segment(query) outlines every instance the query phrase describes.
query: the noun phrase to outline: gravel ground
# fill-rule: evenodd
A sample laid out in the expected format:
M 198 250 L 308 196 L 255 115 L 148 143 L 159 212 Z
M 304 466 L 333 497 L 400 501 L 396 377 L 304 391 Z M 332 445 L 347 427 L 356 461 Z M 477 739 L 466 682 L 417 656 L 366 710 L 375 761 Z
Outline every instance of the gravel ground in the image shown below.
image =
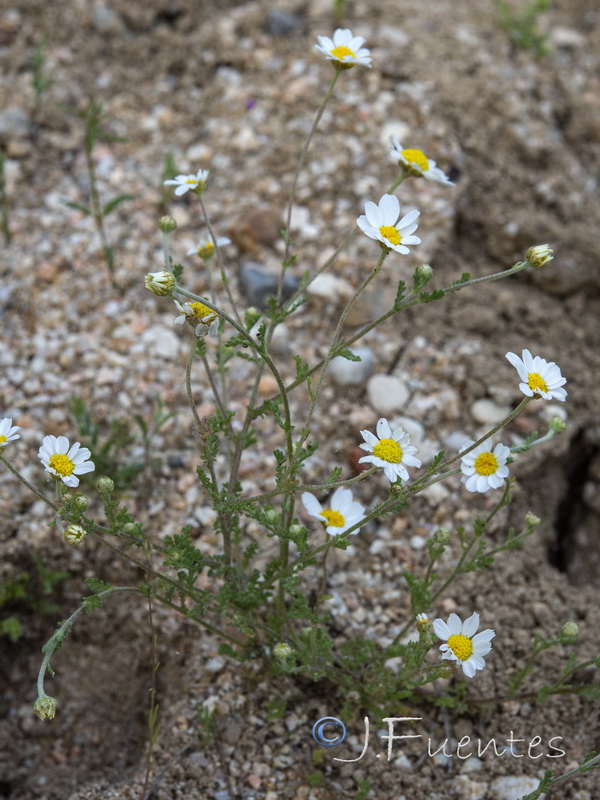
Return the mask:
M 436 289 L 463 274 L 486 275 L 511 266 L 531 244 L 549 241 L 556 251 L 551 265 L 405 312 L 364 337 L 361 365 L 338 364 L 326 386 L 312 432 L 322 445 L 305 467 L 304 481 L 319 482 L 337 464 L 350 476 L 361 431 L 385 415 L 409 429 L 424 461 L 481 434 L 521 399 L 514 373 L 503 354 L 526 347 L 558 363 L 569 382 L 567 404 L 533 402 L 504 435 L 514 445 L 557 413 L 568 422 L 564 436 L 519 458 L 512 504 L 489 533 L 498 544 L 529 509 L 544 521 L 522 550 L 505 554 L 490 572 L 463 576 L 433 611 L 440 615 L 477 611 L 498 636 L 488 667 L 471 687 L 483 710 L 451 715 L 424 709 L 389 709 L 389 716 L 421 716 L 418 741 L 405 741 L 388 762 L 377 739 L 386 725 L 372 718 L 372 744 L 362 761 L 342 765 L 332 759 L 358 757 L 365 732 L 361 717 L 348 721 L 349 741 L 333 752 L 316 747 L 310 733 L 314 720 L 341 713 L 329 686 L 273 677 L 261 665 L 232 663 L 218 654 L 219 642 L 166 610 L 155 610 L 160 664 L 157 680 L 162 724 L 151 777 L 152 797 L 262 800 L 355 798 L 361 780 L 370 780 L 372 798 L 511 800 L 533 790 L 546 768 L 563 774 L 599 744 L 598 711 L 578 697 L 554 697 L 545 703 L 503 700 L 507 676 L 525 661 L 534 633 L 552 637 L 567 619 L 580 624 L 580 659 L 598 654 L 600 561 L 598 424 L 595 382 L 600 359 L 598 257 L 600 146 L 600 17 L 594 2 L 555 2 L 539 21 L 552 49 L 543 60 L 510 44 L 491 3 L 349 2 L 347 23 L 372 48 L 373 68 L 345 72 L 323 117 L 298 186 L 292 230 L 298 257 L 290 272 L 297 279 L 324 263 L 371 198 L 377 200 L 398 174 L 387 156 L 390 134 L 428 153 L 454 178 L 456 188 L 409 180 L 397 192 L 403 206 L 420 208 L 420 245 L 408 256 L 393 255 L 348 319 L 348 334 L 389 308 L 399 279 L 409 280 L 417 263 L 432 264 Z M 0 413 L 24 429 L 11 458 L 33 484 L 46 486 L 35 454 L 44 434 L 77 435 L 69 401 L 83 398 L 105 436 L 112 420 L 140 415 L 150 421 L 157 398 L 173 416 L 152 439 L 152 463 L 123 499 L 156 541 L 190 524 L 205 551 L 218 549 L 213 514 L 194 475 L 197 456 L 183 380 L 189 338 L 170 302 L 144 290 L 143 275 L 163 267 L 158 218 L 167 212 L 177 219 L 172 256 L 186 265 L 184 283 L 192 292 L 208 292 L 206 273 L 189 251 L 205 235 L 197 205 L 161 188 L 165 158 L 170 154 L 181 172 L 211 169 L 207 206 L 215 231 L 235 241 L 223 251 L 235 299 L 244 310 L 261 289 L 252 265 L 267 276 L 278 271 L 283 249 L 278 234 L 295 164 L 332 71 L 314 50 L 315 36 L 332 34 L 331 3 L 196 3 L 192 0 L 56 4 L 25 0 L 0 6 L 0 145 L 4 151 L 11 240 L 2 255 Z M 43 723 L 31 715 L 40 648 L 57 621 L 71 613 L 92 574 L 119 584 L 141 578 L 92 542 L 66 549 L 40 502 L 0 472 L 0 576 L 35 574 L 34 555 L 49 569 L 64 570 L 52 614 L 22 603 L 7 607 L 25 626 L 17 644 L 0 638 L 4 717 L 0 721 L 0 798 L 138 798 L 142 794 L 151 672 L 147 610 L 133 597 L 111 603 L 78 626 L 58 658 L 51 692 L 61 703 L 55 721 Z M 405 516 L 373 522 L 330 562 L 329 605 L 338 637 L 362 631 L 381 645 L 393 640 L 411 609 L 403 572 L 426 568 L 426 541 L 440 524 L 452 531 L 491 509 L 492 497 L 472 497 L 455 478 L 418 496 Z M 311 364 L 325 354 L 335 317 L 378 256 L 372 241 L 360 236 L 311 290 L 307 304 L 287 321 L 273 345 L 283 376 L 293 378 L 296 352 Z M 110 284 L 91 218 L 63 204 L 90 202 L 81 122 L 64 108 L 81 109 L 92 95 L 106 108 L 106 127 L 125 141 L 100 141 L 93 153 L 102 200 L 126 191 L 134 196 L 108 217 L 107 232 L 116 256 L 116 288 Z M 245 457 L 240 475 L 248 496 L 269 488 L 279 429 L 264 421 L 257 444 Z M 527 742 L 540 735 L 544 757 L 456 757 L 460 737 L 504 743 L 511 733 Z M 51 85 L 36 110 L 30 58 L 43 39 Z M 239 418 L 245 406 L 250 366 L 239 359 L 232 370 L 231 406 Z M 560 785 L 550 796 L 567 800 L 592 800 L 593 774 Z M 201 416 L 213 411 L 211 394 L 198 367 L 193 384 Z M 215 710 L 215 736 L 205 742 L 198 725 L 199 708 Z M 541 678 L 549 680 L 565 661 L 560 647 L 547 654 Z M 356 492 L 365 504 L 387 488 L 383 477 Z M 119 457 L 126 466 L 144 457 L 139 437 Z M 427 756 L 427 736 L 435 749 L 448 737 L 455 756 Z M 292 394 L 292 413 L 299 418 L 308 399 L 299 391 Z M 564 757 L 549 759 L 551 738 L 560 736 Z M 460 554 L 454 543 L 442 566 L 449 570 Z M 259 392 L 269 398 L 275 385 L 265 377 Z M 262 543 L 260 558 L 269 557 L 270 540 Z

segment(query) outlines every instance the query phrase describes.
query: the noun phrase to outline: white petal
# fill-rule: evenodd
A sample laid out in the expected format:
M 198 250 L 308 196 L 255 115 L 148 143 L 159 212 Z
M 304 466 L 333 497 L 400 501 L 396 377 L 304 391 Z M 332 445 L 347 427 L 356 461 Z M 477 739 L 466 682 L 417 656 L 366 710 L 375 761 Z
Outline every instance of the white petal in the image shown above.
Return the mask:
M 450 631 L 450 635 L 457 635 L 462 633 L 462 622 L 459 616 L 455 613 L 451 613 L 448 619 L 447 625 Z
M 433 620 L 433 629 L 435 633 L 439 638 L 443 640 L 447 640 L 451 635 L 450 630 L 446 622 L 445 622 L 440 618 Z
M 305 492 L 301 495 L 301 499 L 305 509 L 307 510 L 309 514 L 316 517 L 320 516 L 322 511 L 322 507 L 318 500 L 309 492 Z
M 400 205 L 396 195 L 386 194 L 380 199 L 379 206 L 382 216 L 382 221 L 381 225 L 388 226 L 394 226 L 398 218 L 400 211 Z
M 475 634 L 479 626 L 480 620 L 478 612 L 474 612 L 469 618 L 465 620 L 462 626 L 462 634 L 470 638 Z
M 420 211 L 413 209 L 403 216 L 396 227 L 401 228 L 410 225 L 415 222 L 415 221 L 420 215 Z
M 330 499 L 330 506 L 332 509 L 342 512 L 352 501 L 352 491 L 345 487 L 338 487 Z
M 365 205 L 365 214 L 369 223 L 375 228 L 378 229 L 384 224 L 383 219 L 382 211 L 378 205 L 371 201 L 367 201 Z
M 379 439 L 392 439 L 392 432 L 388 422 L 386 418 L 380 418 L 377 423 L 376 429 Z

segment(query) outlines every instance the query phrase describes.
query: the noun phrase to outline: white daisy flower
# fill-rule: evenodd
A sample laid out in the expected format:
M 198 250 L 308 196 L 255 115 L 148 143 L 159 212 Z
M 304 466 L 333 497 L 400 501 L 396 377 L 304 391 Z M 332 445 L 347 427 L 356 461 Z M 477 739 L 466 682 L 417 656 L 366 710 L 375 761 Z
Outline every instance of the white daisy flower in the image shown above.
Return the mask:
M 338 29 L 334 32 L 333 39 L 325 36 L 318 36 L 318 40 L 319 44 L 315 45 L 316 49 L 320 51 L 328 59 L 334 61 L 347 68 L 357 65 L 371 67 L 371 58 L 370 51 L 362 46 L 366 40 L 362 37 L 353 35 L 350 29 Z
M 206 261 L 210 260 L 213 256 L 215 251 L 215 246 L 211 240 L 201 240 L 196 247 L 187 251 L 186 255 L 196 255 Z M 226 237 L 218 237 L 216 241 L 217 248 L 221 248 L 231 243 L 231 240 Z
M 176 186 L 174 191 L 175 195 L 180 196 L 191 190 L 204 190 L 209 173 L 209 171 L 200 169 L 196 174 L 181 174 L 172 179 L 164 181 L 164 185 L 171 185 Z
M 390 152 L 390 156 L 412 175 L 416 177 L 422 177 L 428 180 L 440 183 L 444 185 L 453 186 L 456 185 L 449 180 L 442 170 L 436 167 L 436 163 L 433 159 L 428 159 L 423 152 L 417 149 L 403 149 L 396 136 L 391 136 L 393 148 Z
M 21 438 L 19 433 L 21 429 L 19 426 L 12 426 L 12 418 L 3 418 L 0 422 L 0 447 L 5 447 L 9 442 Z
M 68 487 L 75 487 L 79 486 L 79 479 L 75 476 L 90 472 L 95 469 L 94 463 L 88 460 L 91 454 L 89 449 L 82 447 L 78 441 L 70 446 L 69 439 L 63 436 L 57 437 L 50 435 L 44 437 L 42 445 L 38 452 L 38 456 L 47 471 L 63 481 Z
M 519 386 L 520 390 L 527 396 L 541 397 L 546 400 L 555 399 L 562 401 L 566 400 L 567 392 L 562 387 L 566 382 L 566 378 L 562 377 L 560 369 L 554 362 L 549 362 L 538 356 L 532 357 L 530 351 L 526 349 L 522 351 L 522 359 L 514 353 L 507 353 L 506 357 L 516 369 L 522 381 Z
M 461 458 L 461 468 L 462 474 L 461 479 L 468 491 L 484 493 L 491 489 L 498 489 L 509 475 L 509 469 L 506 462 L 511 452 L 509 447 L 499 443 L 491 451 L 491 440 L 487 439 L 477 447 Z M 461 447 L 459 452 L 461 452 L 474 444 L 474 441 L 467 441 Z
M 410 445 L 410 435 L 403 428 L 399 427 L 392 431 L 386 418 L 380 418 L 376 426 L 377 436 L 368 431 L 360 431 L 365 443 L 359 445 L 361 449 L 367 451 L 371 454 L 361 458 L 358 463 L 370 463 L 383 469 L 387 478 L 393 483 L 399 478 L 405 481 L 408 480 L 409 476 L 404 464 L 414 467 L 421 467 L 421 461 L 413 456 L 418 452 L 416 447 Z
M 488 629 L 474 635 L 479 626 L 479 616 L 476 612 L 463 623 L 457 614 L 451 613 L 446 624 L 440 617 L 433 622 L 434 633 L 445 642 L 440 647 L 442 658 L 454 661 L 461 664 L 464 675 L 469 678 L 473 678 L 477 670 L 482 670 L 485 666 L 484 658 L 492 649 L 491 640 L 495 635 L 495 631 Z
M 370 201 L 365 204 L 365 214 L 359 217 L 356 222 L 360 229 L 369 237 L 379 241 L 386 247 L 407 255 L 410 251 L 407 245 L 415 245 L 421 242 L 420 238 L 412 235 L 418 226 L 415 221 L 420 215 L 419 210 L 411 210 L 398 221 L 400 214 L 400 205 L 398 200 L 394 195 L 384 194 L 380 200 L 378 205 Z
M 217 335 L 219 324 L 219 315 L 201 302 L 186 303 L 182 304 L 175 300 L 175 303 L 182 314 L 175 319 L 176 324 L 182 324 L 186 321 L 193 327 L 197 337 L 202 337 L 208 335 L 213 337 Z
M 354 501 L 352 491 L 344 487 L 339 487 L 330 498 L 330 507 L 323 509 L 318 500 L 310 493 L 306 492 L 302 493 L 302 503 L 309 514 L 325 524 L 327 533 L 335 536 L 343 533 L 351 527 L 365 519 L 364 507 L 361 503 Z M 352 532 L 357 533 L 358 529 Z
M 173 274 L 165 270 L 159 272 L 149 273 L 145 276 L 145 287 L 158 296 L 166 296 L 174 286 L 176 282 Z

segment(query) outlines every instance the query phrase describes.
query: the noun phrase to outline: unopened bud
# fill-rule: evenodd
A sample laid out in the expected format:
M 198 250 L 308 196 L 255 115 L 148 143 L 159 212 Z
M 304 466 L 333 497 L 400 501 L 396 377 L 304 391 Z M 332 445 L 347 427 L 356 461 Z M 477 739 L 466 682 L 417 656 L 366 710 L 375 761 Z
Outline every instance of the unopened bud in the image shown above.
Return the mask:
M 54 718 L 57 704 L 56 700 L 49 696 L 45 695 L 38 698 L 34 704 L 33 708 L 36 715 L 42 720 L 50 720 Z
M 530 267 L 540 268 L 553 259 L 553 251 L 548 244 L 543 244 L 541 245 L 533 246 L 527 250 L 526 256 L 526 260 Z
M 137 523 L 129 522 L 123 526 L 123 533 L 127 535 L 132 535 L 138 532 L 138 527 Z
M 435 543 L 439 545 L 444 546 L 448 544 L 450 540 L 450 533 L 445 527 L 440 527 L 434 532 L 433 539 Z
M 106 476 L 101 476 L 97 482 L 96 487 L 99 493 L 105 495 L 111 494 L 114 490 L 114 482 L 110 478 Z
M 246 311 L 244 315 L 244 325 L 247 330 L 251 330 L 261 317 L 262 316 L 261 312 L 254 307 L 249 307 Z
M 427 264 L 422 264 L 416 267 L 413 277 L 413 290 L 418 291 L 426 285 L 430 281 L 433 276 L 433 270 L 431 266 Z
M 177 222 L 173 217 L 169 215 L 165 215 L 160 218 L 158 222 L 158 226 L 160 230 L 164 233 L 168 234 L 173 232 L 177 227 Z
M 527 512 L 525 515 L 525 522 L 528 526 L 535 527 L 539 526 L 541 523 L 541 519 L 531 512 Z
M 79 512 L 84 513 L 89 506 L 90 501 L 87 497 L 81 494 L 77 494 L 73 499 L 73 505 L 75 509 Z
M 577 638 L 579 631 L 579 627 L 575 622 L 569 621 L 562 626 L 561 630 L 561 634 L 564 638 L 573 639 Z
M 292 647 L 286 643 L 277 643 L 273 648 L 273 653 L 276 658 L 284 662 L 288 657 L 292 655 L 293 651 Z
M 566 428 L 566 423 L 559 417 L 553 417 L 549 422 L 549 428 L 557 434 L 560 434 L 564 432 Z

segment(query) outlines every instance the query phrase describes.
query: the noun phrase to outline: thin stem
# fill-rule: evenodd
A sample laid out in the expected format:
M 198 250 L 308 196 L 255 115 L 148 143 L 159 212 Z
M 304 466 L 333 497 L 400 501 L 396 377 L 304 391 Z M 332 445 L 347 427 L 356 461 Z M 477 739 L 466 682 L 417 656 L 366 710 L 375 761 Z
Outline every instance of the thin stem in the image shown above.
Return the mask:
M 186 375 L 185 379 L 188 402 L 190 406 L 198 432 L 202 435 L 203 428 L 202 423 L 199 417 L 193 396 L 191 384 L 191 372 L 196 345 L 195 339 L 193 340 L 189 350 L 186 366 Z
M 525 397 L 517 407 L 505 418 L 487 433 L 467 448 L 463 450 L 453 457 L 444 462 L 440 465 L 439 470 L 444 469 L 459 460 L 472 451 L 485 441 L 493 436 L 515 418 L 535 397 Z
M 205 354 L 203 353 L 200 355 L 213 395 L 218 406 L 223 419 L 227 426 L 230 435 L 233 439 L 234 433 L 217 387 L 209 364 Z
M 41 500 L 56 512 L 58 512 L 60 507 L 56 505 L 47 497 L 39 491 L 20 474 L 0 452 L 0 460 L 15 476 L 22 483 Z
M 38 696 L 41 698 L 45 696 L 44 685 L 44 680 L 46 672 L 50 667 L 50 661 L 52 657 L 59 648 L 62 641 L 69 632 L 75 620 L 82 614 L 85 609 L 85 603 L 82 603 L 70 617 L 65 621 L 61 625 L 48 642 L 46 646 L 56 639 L 57 645 L 45 652 L 38 675 L 37 684 Z M 111 587 L 111 588 L 98 593 L 97 596 L 103 598 L 111 594 L 119 592 L 132 592 L 139 593 L 138 587 Z
M 315 133 L 326 106 L 332 96 L 334 88 L 342 70 L 340 66 L 336 66 L 334 74 L 329 87 L 321 105 L 317 112 L 315 119 L 302 150 L 296 166 L 289 197 L 286 218 L 286 245 L 284 259 L 284 263 L 289 260 L 291 248 L 291 237 L 290 230 L 292 211 L 299 176 L 305 161 L 311 141 Z M 281 275 L 279 284 L 283 285 L 283 279 Z
M 336 347 L 333 352 L 333 356 L 339 355 L 341 351 L 357 342 L 372 330 L 376 328 L 389 319 L 399 313 L 422 303 L 422 301 L 417 294 L 412 293 L 397 307 L 389 310 L 358 331 Z M 445 293 L 454 294 L 477 283 L 483 283 L 498 280 L 512 276 L 526 267 L 526 262 L 519 262 L 509 269 L 487 276 L 468 280 L 462 283 L 448 286 L 444 289 Z M 290 392 L 305 381 L 307 377 L 310 377 L 323 366 L 324 360 L 322 360 L 310 368 L 305 378 L 293 380 L 286 388 L 286 392 Z M 277 395 L 269 399 L 276 399 Z M 262 407 L 255 411 L 260 412 Z
M 322 363 L 322 368 L 317 386 L 307 414 L 305 427 L 308 431 L 310 427 L 315 408 L 323 385 L 327 369 L 336 351 L 342 329 L 349 314 L 354 304 L 358 298 L 364 291 L 371 281 L 374 279 L 381 269 L 384 261 L 389 253 L 389 249 L 382 248 L 378 262 L 372 271 L 356 290 L 348 302 L 341 315 L 332 338 L 332 343 L 326 356 Z
M 86 161 L 90 183 L 90 192 L 92 204 L 93 215 L 96 228 L 99 235 L 107 265 L 112 276 L 114 272 L 114 259 L 113 254 L 108 242 L 104 226 L 104 218 L 100 199 L 97 187 L 97 183 L 94 163 L 93 158 L 93 140 L 89 131 L 86 136 Z

